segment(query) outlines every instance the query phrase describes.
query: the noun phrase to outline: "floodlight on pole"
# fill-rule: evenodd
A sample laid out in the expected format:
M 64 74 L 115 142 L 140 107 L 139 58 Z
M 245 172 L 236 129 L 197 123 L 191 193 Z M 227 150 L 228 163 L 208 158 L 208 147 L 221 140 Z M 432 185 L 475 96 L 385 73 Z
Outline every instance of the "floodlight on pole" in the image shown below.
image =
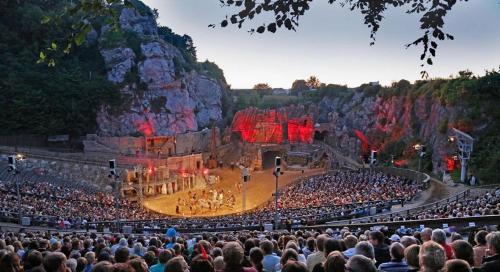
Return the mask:
M 468 161 L 470 160 L 471 154 L 473 150 L 473 145 L 474 139 L 468 134 L 457 129 L 453 128 L 452 129 L 454 133 L 454 138 L 457 145 L 459 151 L 458 155 L 460 159 L 461 163 L 461 176 L 460 178 L 461 182 L 465 182 L 467 165 Z

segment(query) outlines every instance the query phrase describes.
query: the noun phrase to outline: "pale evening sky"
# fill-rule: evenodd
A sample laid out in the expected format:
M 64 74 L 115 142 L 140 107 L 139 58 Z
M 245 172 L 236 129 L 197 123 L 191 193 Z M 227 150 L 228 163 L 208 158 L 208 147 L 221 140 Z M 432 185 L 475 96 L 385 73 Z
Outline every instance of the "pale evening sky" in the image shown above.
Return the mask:
M 200 62 L 207 59 L 216 63 L 222 68 L 229 84 L 234 88 L 250 88 L 257 83 L 262 82 L 268 83 L 273 87 L 289 88 L 295 79 L 303 79 L 313 75 L 317 76 L 321 82 L 343 84 L 353 87 L 371 81 L 379 81 L 385 85 L 403 78 L 412 81 L 420 78 L 420 47 L 405 49 L 403 45 L 417 39 L 420 34 L 418 16 L 408 15 L 401 9 L 392 9 L 386 14 L 374 46 L 370 46 L 369 29 L 364 25 L 360 14 L 341 7 L 337 4 L 329 5 L 326 0 L 315 0 L 311 8 L 301 20 L 297 32 L 280 29 L 274 34 L 270 33 L 250 35 L 247 31 L 251 26 L 259 25 L 259 21 L 251 22 L 239 30 L 235 25 L 224 28 L 207 28 L 209 24 L 220 22 L 231 10 L 227 8 L 221 8 L 218 0 L 142 0 L 148 5 L 159 10 L 159 23 L 169 27 L 178 34 L 188 34 L 193 38 Z M 455 36 L 455 40 L 441 42 L 433 66 L 426 68 L 431 77 L 447 77 L 467 68 L 478 74 L 483 74 L 486 69 L 498 68 L 500 64 L 500 0 L 471 0 L 457 4 L 445 19 L 445 31 Z

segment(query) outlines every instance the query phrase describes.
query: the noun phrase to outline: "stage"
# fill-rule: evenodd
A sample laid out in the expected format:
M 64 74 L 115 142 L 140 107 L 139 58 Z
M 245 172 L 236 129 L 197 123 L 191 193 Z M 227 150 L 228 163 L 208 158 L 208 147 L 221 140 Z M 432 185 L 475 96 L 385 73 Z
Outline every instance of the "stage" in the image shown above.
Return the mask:
M 181 191 L 171 195 L 163 195 L 150 198 L 144 200 L 144 207 L 151 210 L 167 215 L 185 217 L 205 217 L 225 215 L 242 212 L 243 211 L 242 202 L 242 193 L 238 191 L 236 184 L 241 180 L 241 171 L 236 167 L 233 171 L 229 168 L 218 169 L 210 169 L 210 174 L 220 175 L 221 179 L 220 183 L 213 185 L 209 185 L 204 189 L 206 193 L 214 189 L 218 191 L 224 190 L 224 198 L 228 197 L 233 193 L 236 199 L 234 209 L 227 206 L 223 206 L 216 211 L 212 210 L 204 209 L 193 214 L 187 206 L 181 206 L 180 214 L 176 214 L 176 208 L 179 198 L 189 200 L 189 190 Z M 251 180 L 246 184 L 246 210 L 251 210 L 271 200 L 275 191 L 275 178 L 272 174 L 272 169 L 267 170 L 252 172 Z M 303 175 L 301 171 L 286 171 L 283 175 L 279 177 L 279 187 L 285 186 L 299 180 L 300 178 L 324 173 L 324 169 L 306 169 Z M 192 194 L 196 193 L 197 196 L 201 196 L 203 189 L 191 190 Z

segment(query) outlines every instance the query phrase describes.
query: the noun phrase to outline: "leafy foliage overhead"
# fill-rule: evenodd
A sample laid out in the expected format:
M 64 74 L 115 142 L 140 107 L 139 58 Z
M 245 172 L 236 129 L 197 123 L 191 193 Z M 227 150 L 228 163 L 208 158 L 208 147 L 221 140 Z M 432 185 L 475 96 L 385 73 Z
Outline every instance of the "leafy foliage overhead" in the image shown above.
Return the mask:
M 117 105 L 120 101 L 120 94 L 116 87 L 107 80 L 105 66 L 96 44 L 86 44 L 73 49 L 73 54 L 65 54 L 59 50 L 51 51 L 51 57 L 57 59 L 58 64 L 50 68 L 45 65 L 36 63 L 40 53 L 48 43 L 51 48 L 58 48 L 58 45 L 51 45 L 51 41 L 66 36 L 71 25 L 75 22 L 67 18 L 57 26 L 51 26 L 39 23 L 43 18 L 62 12 L 66 6 L 60 1 L 32 0 L 26 1 L 12 1 L 0 1 L 0 71 L 0 105 L 1 111 L 0 118 L 1 134 L 39 134 L 43 135 L 60 134 L 81 135 L 95 132 L 96 124 L 96 115 L 102 105 Z
M 447 39 L 454 40 L 452 35 L 443 31 L 444 23 L 444 18 L 458 1 L 468 1 L 466 0 L 328 0 L 329 4 L 339 3 L 341 7 L 345 7 L 353 11 L 359 11 L 364 17 L 364 23 L 371 31 L 370 35 L 371 41 L 370 45 L 374 45 L 376 38 L 376 34 L 380 27 L 386 10 L 390 8 L 405 8 L 407 14 L 421 14 L 420 21 L 420 28 L 422 31 L 422 35 L 412 42 L 408 43 L 405 47 L 414 46 L 422 46 L 422 52 L 421 57 L 422 62 L 421 66 L 432 65 L 439 42 Z M 299 20 L 308 11 L 313 0 L 266 0 L 262 1 L 242 0 L 219 0 L 224 7 L 234 8 L 239 11 L 227 16 L 220 23 L 221 28 L 230 25 L 237 25 L 239 29 L 247 22 L 265 14 L 272 14 L 275 19 L 256 27 L 250 27 L 249 33 L 261 33 L 268 32 L 275 33 L 279 28 L 283 28 L 295 31 L 299 24 Z M 428 77 L 426 71 L 421 72 L 422 77 Z M 215 27 L 215 23 L 208 26 Z

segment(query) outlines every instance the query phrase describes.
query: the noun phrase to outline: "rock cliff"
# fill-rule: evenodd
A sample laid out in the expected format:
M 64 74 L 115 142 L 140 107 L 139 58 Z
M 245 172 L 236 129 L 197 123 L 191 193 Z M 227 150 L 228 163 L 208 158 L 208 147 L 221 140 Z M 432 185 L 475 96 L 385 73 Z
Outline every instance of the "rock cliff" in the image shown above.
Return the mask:
M 485 142 L 495 127 L 494 110 L 483 106 L 490 102 L 489 95 L 494 98 L 495 88 L 492 84 L 497 77 L 496 72 L 485 77 L 475 78 L 458 78 L 447 80 L 441 80 L 423 81 L 412 84 L 403 80 L 390 87 L 371 86 L 367 85 L 358 88 L 333 91 L 329 95 L 321 96 L 318 106 L 319 110 L 318 121 L 330 124 L 332 135 L 328 137 L 332 144 L 349 153 L 354 157 L 359 155 L 360 145 L 353 130 L 359 130 L 365 135 L 373 149 L 379 150 L 379 162 L 384 163 L 390 161 L 390 156 L 395 155 L 394 160 L 402 165 L 410 165 L 417 168 L 418 157 L 413 147 L 417 143 L 426 145 L 427 156 L 422 159 L 422 170 L 440 173 L 449 167 L 449 160 L 458 154 L 456 144 L 449 141 L 449 136 L 453 135 L 452 128 L 456 128 L 472 135 L 475 139 L 475 155 L 471 165 L 476 169 L 483 167 L 477 162 L 488 161 L 489 155 L 485 152 Z M 459 162 L 455 161 L 455 167 L 459 167 Z
M 111 112 L 110 108 L 104 106 L 97 115 L 98 133 L 103 136 L 154 135 L 169 135 L 199 130 L 210 125 L 212 121 L 219 121 L 222 117 L 222 104 L 221 99 L 225 90 L 220 78 L 214 78 L 194 69 L 187 69 L 183 66 L 188 62 L 180 50 L 160 37 L 155 19 L 149 8 L 142 6 L 142 10 L 131 8 L 122 8 L 119 19 L 121 40 L 116 41 L 117 34 L 107 27 L 102 28 L 99 40 L 100 52 L 106 65 L 108 80 L 120 86 L 120 91 L 122 95 L 122 108 L 117 112 Z

